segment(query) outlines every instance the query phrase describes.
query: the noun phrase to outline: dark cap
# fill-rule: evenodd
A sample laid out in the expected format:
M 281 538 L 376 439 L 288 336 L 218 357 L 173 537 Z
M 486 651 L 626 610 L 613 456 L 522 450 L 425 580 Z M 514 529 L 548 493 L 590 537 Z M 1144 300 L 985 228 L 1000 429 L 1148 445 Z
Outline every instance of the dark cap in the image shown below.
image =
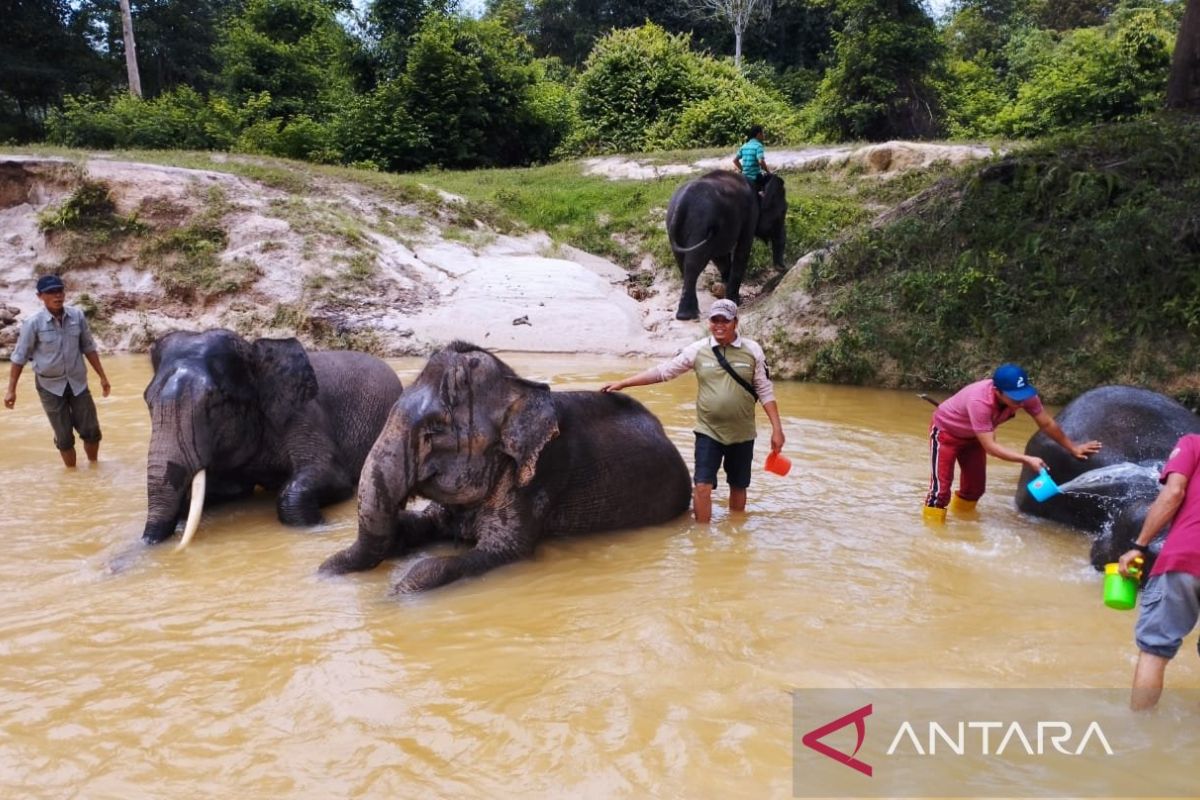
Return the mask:
M 60 290 L 65 290 L 64 284 L 60 277 L 55 275 L 46 275 L 39 278 L 36 288 L 37 294 Z
M 1024 369 L 1015 364 L 1007 363 L 997 368 L 993 376 L 993 386 L 1016 402 L 1022 402 L 1037 394 L 1035 387 L 1029 381 L 1028 376 Z

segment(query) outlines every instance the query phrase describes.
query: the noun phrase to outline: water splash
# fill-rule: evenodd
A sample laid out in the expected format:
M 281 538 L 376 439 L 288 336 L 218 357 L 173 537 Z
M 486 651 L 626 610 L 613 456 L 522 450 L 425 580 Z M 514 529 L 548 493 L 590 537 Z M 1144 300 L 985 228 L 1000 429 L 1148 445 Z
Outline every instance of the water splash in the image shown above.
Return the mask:
M 1088 471 L 1065 483 L 1059 485 L 1059 492 L 1066 494 L 1089 494 L 1101 497 L 1112 497 L 1112 492 L 1099 495 L 1098 490 L 1109 489 L 1119 489 L 1123 497 L 1132 497 L 1150 492 L 1157 493 L 1158 481 L 1163 461 L 1140 463 L 1124 462 Z

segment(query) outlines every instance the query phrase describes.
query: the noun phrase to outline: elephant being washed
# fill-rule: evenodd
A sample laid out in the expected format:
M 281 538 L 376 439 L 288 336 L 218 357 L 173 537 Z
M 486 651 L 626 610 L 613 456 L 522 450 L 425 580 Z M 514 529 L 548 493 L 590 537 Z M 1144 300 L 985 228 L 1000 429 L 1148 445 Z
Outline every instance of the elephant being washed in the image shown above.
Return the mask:
M 320 572 L 334 574 L 372 569 L 383 560 L 438 540 L 461 540 L 474 546 L 461 554 L 422 558 L 407 573 L 395 591 L 417 591 L 432 588 L 529 556 L 540 539 L 549 534 L 570 534 L 651 525 L 671 520 L 687 511 L 691 492 L 687 467 L 655 416 L 626 395 L 591 392 L 553 392 L 544 384 L 522 379 L 504 362 L 474 345 L 456 341 L 433 356 L 393 409 L 365 464 L 359 491 L 359 525 L 356 543 L 325 560 Z M 419 513 L 404 509 L 418 495 L 433 501 Z
M 1102 439 L 1104 448 L 1084 462 L 1073 458 L 1040 432 L 1030 438 L 1024 452 L 1043 458 L 1058 485 L 1086 475 L 1071 492 L 1057 495 L 1039 504 L 1025 488 L 1035 475 L 1025 466 L 1018 481 L 1016 500 L 1019 510 L 1077 527 L 1094 534 L 1090 561 L 1098 570 L 1124 552 L 1140 531 L 1148 507 L 1158 494 L 1158 471 L 1180 437 L 1187 433 L 1200 433 L 1200 418 L 1183 406 L 1162 394 L 1139 388 L 1113 385 L 1090 389 L 1067 405 L 1055 418 L 1065 434 L 1073 440 Z
M 782 270 L 785 244 L 787 201 L 783 180 L 775 174 L 768 174 L 760 199 L 747 180 L 739 174 L 724 170 L 716 170 L 684 184 L 674 192 L 668 206 L 666 221 L 668 237 L 682 276 L 683 287 L 675 318 L 682 320 L 696 319 L 699 315 L 696 287 L 698 279 L 710 261 L 715 262 L 725 285 L 725 297 L 740 304 L 740 288 L 748 263 L 754 238 L 758 237 L 771 243 L 773 264 Z
M 150 350 L 154 374 L 144 394 L 152 420 L 147 472 L 148 512 L 142 540 L 155 544 L 173 535 L 189 488 L 192 501 L 181 547 L 195 531 L 203 502 L 247 496 L 258 486 L 277 491 L 278 519 L 290 525 L 311 525 L 321 522 L 320 507 L 352 496 L 364 461 L 402 387 L 394 371 L 382 360 L 363 353 L 340 351 L 308 353 L 296 339 L 259 339 L 250 343 L 231 331 L 218 329 L 199 333 L 173 332 L 159 339 Z

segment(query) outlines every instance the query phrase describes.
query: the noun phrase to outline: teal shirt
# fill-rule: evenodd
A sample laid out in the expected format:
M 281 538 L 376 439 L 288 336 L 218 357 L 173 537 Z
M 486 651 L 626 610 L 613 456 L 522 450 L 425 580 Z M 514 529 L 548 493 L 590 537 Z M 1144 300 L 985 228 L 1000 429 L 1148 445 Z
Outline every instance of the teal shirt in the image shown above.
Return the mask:
M 765 150 L 762 144 L 756 139 L 751 139 L 738 150 L 743 175 L 750 180 L 757 179 L 762 172 L 760 161 L 765 157 Z

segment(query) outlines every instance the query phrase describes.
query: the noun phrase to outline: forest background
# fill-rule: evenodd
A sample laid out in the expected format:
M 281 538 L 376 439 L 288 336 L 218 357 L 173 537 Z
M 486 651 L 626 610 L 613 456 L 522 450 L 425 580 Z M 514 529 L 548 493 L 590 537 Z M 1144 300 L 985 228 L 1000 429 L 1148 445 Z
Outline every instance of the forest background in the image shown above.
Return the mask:
M 1184 3 L 1159 0 L 956 0 L 938 15 L 916 0 L 652 0 L 492 0 L 465 9 L 453 0 L 130 0 L 141 96 L 131 93 L 119 0 L 12 0 L 0 36 L 0 142 L 38 141 L 88 148 L 173 148 L 249 152 L 392 171 L 527 165 L 584 154 L 721 146 L 739 143 L 750 120 L 764 124 L 770 144 L 933 137 L 1036 137 L 1099 122 L 1135 119 L 1161 108 Z

